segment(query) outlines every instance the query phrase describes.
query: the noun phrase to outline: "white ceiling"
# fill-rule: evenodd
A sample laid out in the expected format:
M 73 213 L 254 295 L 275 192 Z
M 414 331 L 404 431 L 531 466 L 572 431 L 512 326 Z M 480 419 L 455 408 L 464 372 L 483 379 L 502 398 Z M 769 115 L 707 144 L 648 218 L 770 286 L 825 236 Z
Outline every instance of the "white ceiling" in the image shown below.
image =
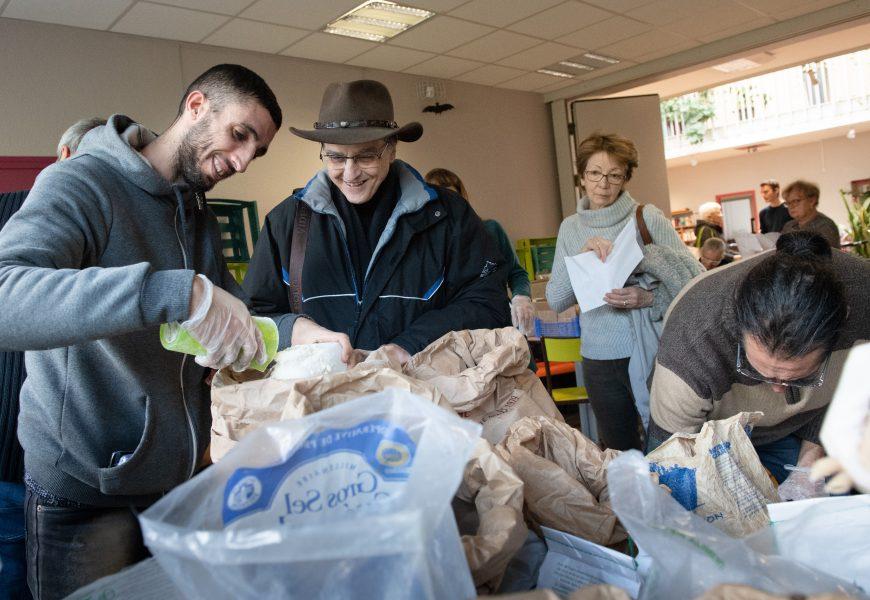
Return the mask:
M 836 0 L 407 0 L 401 2 L 435 11 L 436 16 L 382 44 L 321 33 L 320 28 L 362 2 L 355 0 L 0 0 L 1 17 L 50 23 L 312 59 L 519 90 L 549 93 L 658 59 L 847 2 Z M 621 63 L 567 79 L 536 73 L 538 69 L 580 56 L 587 51 L 621 59 Z

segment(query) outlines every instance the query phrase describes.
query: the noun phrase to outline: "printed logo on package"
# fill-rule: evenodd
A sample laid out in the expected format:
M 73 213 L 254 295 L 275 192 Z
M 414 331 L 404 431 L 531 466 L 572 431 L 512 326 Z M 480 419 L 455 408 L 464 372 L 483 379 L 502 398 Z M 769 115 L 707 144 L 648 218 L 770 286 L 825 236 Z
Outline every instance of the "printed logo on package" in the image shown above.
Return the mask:
M 352 427 L 343 429 L 329 429 L 310 435 L 283 463 L 261 468 L 242 468 L 235 471 L 227 481 L 224 492 L 223 521 L 224 527 L 243 517 L 250 525 L 249 517 L 269 525 L 298 523 L 308 518 L 333 512 L 354 512 L 362 507 L 397 496 L 408 478 L 417 446 L 404 429 L 385 420 L 369 420 Z

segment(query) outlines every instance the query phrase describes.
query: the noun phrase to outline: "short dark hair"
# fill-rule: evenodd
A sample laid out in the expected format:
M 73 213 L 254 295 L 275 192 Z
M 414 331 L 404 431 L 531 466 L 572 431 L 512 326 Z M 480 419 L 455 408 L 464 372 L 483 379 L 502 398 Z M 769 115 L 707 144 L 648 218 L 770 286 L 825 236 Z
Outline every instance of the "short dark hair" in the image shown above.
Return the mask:
M 461 196 L 467 200 L 467 192 L 465 187 L 458 175 L 448 169 L 440 168 L 436 168 L 429 171 L 424 178 L 427 183 L 455 190 Z
M 220 109 L 230 101 L 235 100 L 251 99 L 255 100 L 268 111 L 277 130 L 282 126 L 282 112 L 273 92 L 266 82 L 257 74 L 244 66 L 233 64 L 220 64 L 212 67 L 200 75 L 187 87 L 181 99 L 178 110 L 177 117 L 183 114 L 186 101 L 191 92 L 196 91 L 202 92 L 215 109 Z
M 768 179 L 763 181 L 758 185 L 763 186 L 768 186 L 775 190 L 779 190 L 780 186 L 779 182 L 777 180 L 773 179 Z
M 615 133 L 605 134 L 595 132 L 586 138 L 578 145 L 577 158 L 578 172 L 582 175 L 585 171 L 589 158 L 598 152 L 605 152 L 619 162 L 625 165 L 625 182 L 630 181 L 634 168 L 638 167 L 638 154 L 634 143 L 629 139 Z
M 800 231 L 782 235 L 777 241 L 776 252 L 753 267 L 737 288 L 735 305 L 737 326 L 741 335 L 749 335 L 759 342 L 770 354 L 782 358 L 796 358 L 804 356 L 821 347 L 830 353 L 845 322 L 848 310 L 844 286 L 829 266 L 831 258 L 831 246 L 823 237 L 808 231 Z

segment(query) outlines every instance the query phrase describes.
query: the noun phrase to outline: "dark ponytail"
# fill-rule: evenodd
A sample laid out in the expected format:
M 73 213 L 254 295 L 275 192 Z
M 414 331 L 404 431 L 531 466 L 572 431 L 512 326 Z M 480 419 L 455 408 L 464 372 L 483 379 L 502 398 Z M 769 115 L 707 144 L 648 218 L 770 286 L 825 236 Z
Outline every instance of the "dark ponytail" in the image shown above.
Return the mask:
M 848 309 L 843 285 L 829 267 L 831 256 L 831 246 L 821 236 L 805 231 L 783 235 L 777 241 L 776 252 L 752 268 L 738 287 L 736 294 L 736 319 L 739 332 L 754 338 L 771 354 L 783 358 L 798 358 L 820 348 L 831 351 L 845 322 Z

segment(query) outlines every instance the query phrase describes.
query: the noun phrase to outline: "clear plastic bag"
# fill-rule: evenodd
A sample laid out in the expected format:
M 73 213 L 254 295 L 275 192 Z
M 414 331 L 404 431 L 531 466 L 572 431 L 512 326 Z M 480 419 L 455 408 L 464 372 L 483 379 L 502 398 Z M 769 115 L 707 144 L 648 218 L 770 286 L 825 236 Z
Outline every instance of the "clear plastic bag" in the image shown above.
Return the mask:
M 473 598 L 475 590 L 450 506 L 481 428 L 403 390 L 387 390 L 296 420 L 268 424 L 249 434 L 223 460 L 164 497 L 140 516 L 144 539 L 153 554 L 187 597 L 214 600 L 221 598 Z
M 608 483 L 613 509 L 640 549 L 652 557 L 650 573 L 641 590 L 641 600 L 655 599 L 694 598 L 721 583 L 745 584 L 770 593 L 783 594 L 810 594 L 830 592 L 848 593 L 862 599 L 861 590 L 845 581 L 774 553 L 777 541 L 770 526 L 742 539 L 733 538 L 705 520 L 684 508 L 652 479 L 649 464 L 638 451 L 628 451 L 613 460 L 608 467 Z

